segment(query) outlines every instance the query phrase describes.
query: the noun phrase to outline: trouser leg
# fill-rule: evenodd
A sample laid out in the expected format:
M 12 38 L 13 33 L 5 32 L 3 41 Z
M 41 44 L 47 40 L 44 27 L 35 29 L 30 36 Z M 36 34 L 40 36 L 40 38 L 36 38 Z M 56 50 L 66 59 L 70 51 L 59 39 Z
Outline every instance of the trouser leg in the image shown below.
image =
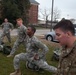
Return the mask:
M 35 63 L 41 68 L 50 72 L 56 72 L 57 70 L 57 68 L 53 66 L 47 64 L 47 62 L 42 60 L 40 60 Z
M 26 59 L 27 55 L 26 53 L 21 53 L 15 56 L 13 61 L 14 63 L 14 68 L 15 70 L 20 69 L 20 61 L 24 60 L 25 62 L 27 58 Z
M 13 55 L 21 43 L 21 41 L 20 43 L 17 39 L 16 42 L 14 44 L 10 53 L 10 55 Z
M 6 35 L 9 42 L 11 43 L 11 38 L 10 33 L 7 33 Z
M 5 35 L 5 33 L 2 33 L 0 39 L 0 45 L 2 43 Z

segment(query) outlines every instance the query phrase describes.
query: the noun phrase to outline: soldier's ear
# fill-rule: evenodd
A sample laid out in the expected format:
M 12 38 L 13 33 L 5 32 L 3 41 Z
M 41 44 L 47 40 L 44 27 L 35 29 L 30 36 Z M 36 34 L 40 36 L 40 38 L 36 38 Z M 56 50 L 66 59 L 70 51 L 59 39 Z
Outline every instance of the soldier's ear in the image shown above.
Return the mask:
M 68 37 L 72 35 L 73 34 L 69 31 L 67 31 L 67 35 Z

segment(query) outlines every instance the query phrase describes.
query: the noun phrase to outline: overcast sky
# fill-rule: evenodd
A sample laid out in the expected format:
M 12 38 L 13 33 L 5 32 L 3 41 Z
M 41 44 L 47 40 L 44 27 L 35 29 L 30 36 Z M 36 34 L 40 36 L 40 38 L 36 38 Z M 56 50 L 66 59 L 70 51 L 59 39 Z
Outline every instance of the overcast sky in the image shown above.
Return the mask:
M 76 20 L 76 0 L 54 0 L 54 8 L 56 8 L 57 7 L 59 11 L 60 9 L 61 17 L 62 19 L 63 17 L 66 18 L 75 18 Z M 39 8 L 41 9 L 48 8 L 46 9 L 51 9 L 51 6 L 52 2 L 51 4 L 52 0 L 35 0 L 40 3 Z

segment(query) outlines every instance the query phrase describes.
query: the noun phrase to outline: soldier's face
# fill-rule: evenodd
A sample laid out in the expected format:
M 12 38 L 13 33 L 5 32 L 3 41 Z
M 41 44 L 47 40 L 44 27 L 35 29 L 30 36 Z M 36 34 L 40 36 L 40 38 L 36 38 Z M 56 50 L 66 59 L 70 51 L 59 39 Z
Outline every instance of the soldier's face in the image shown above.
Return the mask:
M 17 22 L 18 27 L 19 26 L 23 23 L 19 20 Z
M 56 37 L 57 40 L 59 41 L 60 45 L 65 46 L 68 44 L 68 33 L 67 32 L 63 32 L 62 30 L 58 28 L 59 29 L 55 29 Z
M 29 36 L 33 35 L 33 32 L 30 26 L 29 28 L 28 26 L 27 31 L 27 35 Z
M 6 19 L 3 20 L 6 22 L 8 22 L 8 20 Z

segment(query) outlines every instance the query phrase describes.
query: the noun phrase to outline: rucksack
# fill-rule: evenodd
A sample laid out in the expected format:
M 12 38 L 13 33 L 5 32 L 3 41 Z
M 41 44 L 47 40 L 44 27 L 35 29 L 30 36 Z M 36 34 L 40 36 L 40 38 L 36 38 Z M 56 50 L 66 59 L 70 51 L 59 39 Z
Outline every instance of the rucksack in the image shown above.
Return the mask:
M 9 55 L 12 49 L 11 46 L 3 46 L 3 54 L 5 54 Z
M 4 42 L 0 42 L 0 53 L 1 51 L 4 55 L 5 54 L 9 55 L 12 49 L 11 46 L 7 46 Z

